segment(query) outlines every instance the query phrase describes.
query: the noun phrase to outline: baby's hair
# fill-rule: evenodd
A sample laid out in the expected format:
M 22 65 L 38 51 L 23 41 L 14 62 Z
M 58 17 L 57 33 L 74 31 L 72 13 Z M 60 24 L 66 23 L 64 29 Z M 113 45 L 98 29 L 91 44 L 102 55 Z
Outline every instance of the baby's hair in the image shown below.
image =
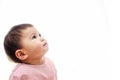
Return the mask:
M 21 43 L 22 31 L 29 27 L 33 27 L 33 25 L 31 24 L 20 24 L 13 26 L 9 31 L 5 37 L 4 40 L 4 48 L 7 55 L 9 59 L 13 61 L 14 62 L 22 63 L 21 60 L 20 60 L 16 57 L 15 52 L 17 49 L 21 49 L 22 47 Z

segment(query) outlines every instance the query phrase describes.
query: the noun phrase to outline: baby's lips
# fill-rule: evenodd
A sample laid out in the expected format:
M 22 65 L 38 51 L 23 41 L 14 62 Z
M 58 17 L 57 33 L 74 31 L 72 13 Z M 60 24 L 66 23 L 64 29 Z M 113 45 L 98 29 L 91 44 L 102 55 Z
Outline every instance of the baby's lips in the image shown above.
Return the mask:
M 47 42 L 46 42 L 42 45 L 45 46 L 47 45 Z

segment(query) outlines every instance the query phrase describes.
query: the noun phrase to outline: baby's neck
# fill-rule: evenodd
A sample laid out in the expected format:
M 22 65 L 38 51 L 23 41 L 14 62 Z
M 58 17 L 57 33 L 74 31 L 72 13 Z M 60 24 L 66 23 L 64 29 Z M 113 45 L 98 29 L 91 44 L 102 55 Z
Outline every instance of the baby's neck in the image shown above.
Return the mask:
M 45 61 L 43 56 L 40 60 L 33 60 L 27 61 L 26 59 L 25 63 L 33 65 L 40 65 L 44 64 Z

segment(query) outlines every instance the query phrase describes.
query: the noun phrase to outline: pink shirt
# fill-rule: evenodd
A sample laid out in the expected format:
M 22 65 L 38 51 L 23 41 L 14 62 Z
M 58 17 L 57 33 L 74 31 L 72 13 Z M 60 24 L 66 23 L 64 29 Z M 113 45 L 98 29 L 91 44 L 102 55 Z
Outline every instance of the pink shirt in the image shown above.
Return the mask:
M 57 75 L 55 67 L 53 63 L 52 64 L 52 60 L 51 62 L 48 58 L 45 58 L 45 63 L 41 65 L 32 65 L 21 63 L 16 66 L 11 75 L 9 79 L 10 80 L 57 80 Z

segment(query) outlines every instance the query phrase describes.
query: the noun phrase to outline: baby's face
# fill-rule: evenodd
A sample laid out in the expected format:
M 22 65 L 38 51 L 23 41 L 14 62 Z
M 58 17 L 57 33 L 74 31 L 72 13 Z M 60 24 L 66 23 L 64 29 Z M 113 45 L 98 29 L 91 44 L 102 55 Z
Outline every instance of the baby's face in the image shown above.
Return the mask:
M 25 53 L 28 54 L 28 58 L 34 60 L 34 59 L 38 59 L 42 58 L 42 57 L 48 50 L 48 46 L 47 42 L 41 35 L 34 27 L 28 27 L 28 28 L 22 31 L 22 39 L 21 37 L 22 42 L 21 40 L 22 48 L 23 48 Z

